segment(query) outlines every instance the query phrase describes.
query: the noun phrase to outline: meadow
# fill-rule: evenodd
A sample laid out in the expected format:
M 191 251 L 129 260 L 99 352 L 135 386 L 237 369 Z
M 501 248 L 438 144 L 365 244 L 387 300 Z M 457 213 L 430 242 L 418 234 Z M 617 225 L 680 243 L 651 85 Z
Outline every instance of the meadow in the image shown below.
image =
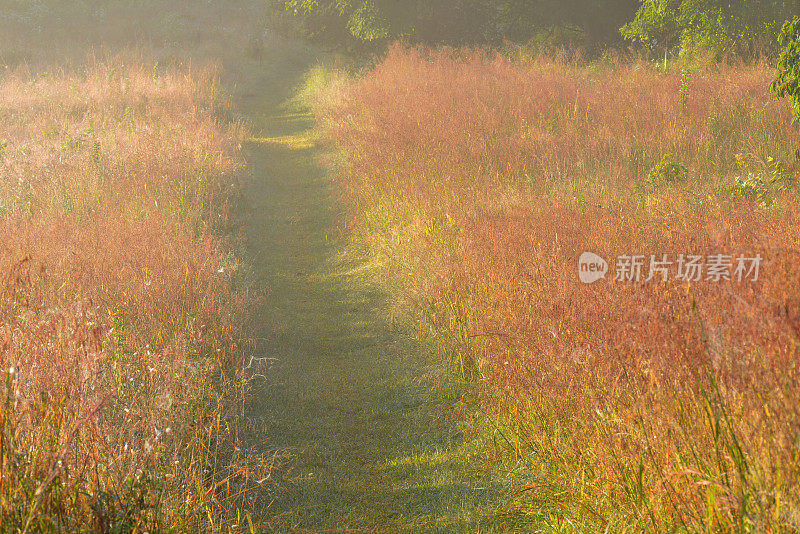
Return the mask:
M 520 497 L 531 515 L 552 531 L 579 532 L 782 532 L 800 529 L 800 419 L 797 412 L 800 317 L 798 138 L 787 101 L 775 101 L 768 87 L 776 74 L 772 62 L 657 65 L 624 57 L 587 61 L 560 52 L 548 56 L 455 49 L 423 49 L 397 44 L 375 66 L 356 74 L 319 69 L 311 73 L 304 95 L 337 155 L 330 162 L 356 243 L 369 249 L 394 292 L 419 316 L 461 374 L 473 381 L 482 398 L 482 418 L 496 445 L 495 469 L 527 473 Z M 595 252 L 611 264 L 605 279 L 586 285 L 579 280 L 578 261 L 583 252 Z M 633 256 L 641 256 L 642 275 L 638 280 L 619 266 Z M 706 271 L 684 277 L 689 256 L 701 257 Z M 740 258 L 763 258 L 759 271 L 736 269 Z M 651 263 L 667 259 L 666 269 L 649 272 Z
M 248 523 L 239 513 L 242 493 L 267 472 L 268 466 L 237 453 L 235 434 L 226 422 L 244 383 L 241 363 L 252 344 L 244 328 L 245 310 L 252 297 L 233 250 L 231 206 L 237 193 L 242 127 L 232 120 L 220 96 L 214 67 L 163 66 L 140 54 L 130 53 L 106 58 L 90 57 L 85 66 L 68 71 L 14 68 L 0 78 L 0 352 L 0 531 L 61 531 L 132 532 L 207 529 Z

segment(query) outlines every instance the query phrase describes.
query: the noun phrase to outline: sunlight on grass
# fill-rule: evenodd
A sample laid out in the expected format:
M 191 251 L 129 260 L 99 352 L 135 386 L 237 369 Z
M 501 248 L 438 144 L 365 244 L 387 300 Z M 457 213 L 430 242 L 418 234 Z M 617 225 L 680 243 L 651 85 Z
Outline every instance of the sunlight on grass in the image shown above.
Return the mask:
M 304 150 L 312 148 L 315 146 L 315 142 L 310 134 L 304 133 L 305 134 L 288 135 L 269 137 L 250 137 L 246 140 L 253 143 L 271 145 L 277 145 L 290 150 Z
M 349 206 L 354 237 L 386 265 L 387 285 L 418 312 L 466 377 L 476 378 L 483 398 L 486 424 L 493 427 L 499 465 L 510 466 L 535 482 L 522 498 L 543 519 L 553 507 L 556 528 L 649 530 L 790 529 L 795 523 L 800 474 L 796 460 L 798 413 L 788 408 L 799 393 L 797 323 L 797 310 L 798 167 L 790 109 L 768 91 L 775 67 L 764 62 L 721 64 L 695 71 L 665 72 L 635 59 L 605 59 L 591 62 L 536 55 L 512 60 L 496 52 L 432 50 L 397 44 L 370 70 L 355 78 L 317 66 L 308 76 L 302 98 L 316 110 L 318 127 L 340 148 L 336 181 Z M 582 250 L 613 259 L 628 254 L 761 255 L 770 273 L 756 283 L 676 279 L 628 284 L 611 279 L 590 286 L 579 282 L 576 264 Z M 439 458 L 422 455 L 392 461 L 435 463 Z
M 123 521 L 138 529 L 182 528 L 223 519 L 228 512 L 208 498 L 224 502 L 250 485 L 239 486 L 242 476 L 270 470 L 243 457 L 223 467 L 222 449 L 229 447 L 230 432 L 221 421 L 221 402 L 241 386 L 241 358 L 250 341 L 243 329 L 248 289 L 236 283 L 240 262 L 230 255 L 224 233 L 242 159 L 236 149 L 243 134 L 239 127 L 222 119 L 217 111 L 215 70 L 209 68 L 152 70 L 153 61 L 129 54 L 88 62 L 82 72 L 62 72 L 45 77 L 10 73 L 0 78 L 0 108 L 2 192 L 0 269 L 5 273 L 0 294 L 0 319 L 5 336 L 0 377 L 0 463 L 13 472 L 0 483 L 0 516 L 7 527 L 48 529 L 68 509 L 70 531 L 97 520 L 112 525 Z M 225 480 L 228 490 L 206 485 L 217 480 Z M 220 462 L 211 470 L 199 466 Z

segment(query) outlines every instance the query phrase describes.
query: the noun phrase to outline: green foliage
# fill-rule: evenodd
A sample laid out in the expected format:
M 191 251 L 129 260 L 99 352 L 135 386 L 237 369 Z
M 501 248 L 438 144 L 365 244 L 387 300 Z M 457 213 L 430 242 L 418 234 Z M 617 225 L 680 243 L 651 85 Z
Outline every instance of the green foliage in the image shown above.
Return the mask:
M 680 26 L 679 22 L 680 14 L 679 9 L 681 0 L 643 0 L 634 20 L 622 27 L 621 32 L 626 39 L 642 42 L 651 46 L 669 49 L 677 45 L 680 32 Z
M 386 38 L 389 34 L 389 22 L 383 15 L 373 2 L 364 2 L 354 10 L 348 21 L 348 29 L 353 36 L 364 41 L 373 41 Z
M 99 141 L 95 141 L 93 144 L 91 154 L 90 156 L 92 163 L 95 167 L 99 166 L 101 158 L 101 145 Z
M 796 182 L 794 169 L 779 159 L 768 156 L 763 160 L 740 153 L 736 155 L 737 163 L 743 174 L 735 178 L 735 193 L 739 196 L 756 200 L 764 206 L 767 207 L 773 204 L 776 196 L 793 189 Z
M 519 42 L 534 40 L 559 44 L 578 43 L 591 50 L 616 43 L 621 33 L 624 38 L 662 51 L 676 49 L 685 55 L 709 51 L 717 55 L 734 54 L 753 54 L 771 47 L 784 21 L 799 10 L 795 0 L 601 0 L 590 3 L 585 0 L 537 0 L 533 1 L 493 0 L 413 0 L 401 3 L 394 0 L 270 0 L 274 7 L 285 12 L 306 36 L 332 44 L 349 46 L 382 45 L 388 40 L 402 38 L 422 43 L 466 44 L 499 43 L 506 39 Z
M 391 39 L 402 38 L 417 42 L 461 45 L 466 44 L 501 43 L 505 38 L 524 43 L 533 38 L 550 40 L 553 35 L 566 35 L 571 42 L 577 41 L 593 47 L 618 40 L 618 27 L 632 17 L 638 4 L 637 0 L 601 0 L 590 5 L 584 0 L 542 0 L 523 2 L 507 0 L 447 0 L 398 2 L 394 0 L 270 0 L 273 7 L 286 12 L 305 36 L 331 44 L 350 46 L 380 45 Z
M 418 0 L 408 3 L 401 3 L 394 0 L 272 0 L 273 7 L 284 10 L 292 17 L 301 32 L 315 40 L 337 45 L 357 46 L 366 43 L 382 44 L 388 39 L 403 37 L 419 41 L 439 41 L 453 43 L 463 43 L 482 40 L 488 15 L 489 0 L 441 0 L 437 2 L 425 2 Z
M 626 39 L 664 50 L 678 49 L 683 55 L 691 55 L 703 50 L 710 51 L 717 55 L 734 54 L 751 54 L 770 47 L 783 21 L 798 10 L 795 0 L 641 0 L 641 5 L 633 21 L 622 27 L 621 32 Z
M 688 175 L 688 169 L 680 163 L 674 155 L 670 154 L 666 154 L 658 164 L 652 168 L 648 174 L 648 181 L 655 186 L 661 186 L 684 181 Z
M 783 47 L 777 67 L 778 75 L 771 87 L 777 98 L 790 97 L 794 121 L 800 121 L 800 17 L 795 17 L 790 21 L 786 22 L 779 37 L 779 44 Z

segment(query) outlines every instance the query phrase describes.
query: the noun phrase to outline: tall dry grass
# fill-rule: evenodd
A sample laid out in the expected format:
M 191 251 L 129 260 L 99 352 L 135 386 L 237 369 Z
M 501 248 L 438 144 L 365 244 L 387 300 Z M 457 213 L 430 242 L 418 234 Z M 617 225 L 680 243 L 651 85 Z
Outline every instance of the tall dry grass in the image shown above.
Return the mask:
M 130 54 L 103 61 L 92 60 L 83 72 L 5 72 L 0 82 L 0 363 L 0 531 L 148 531 L 210 529 L 237 523 L 237 494 L 264 476 L 265 465 L 237 456 L 230 431 L 225 425 L 225 400 L 241 384 L 240 361 L 249 343 L 242 326 L 247 293 L 237 262 L 224 238 L 239 160 L 239 128 L 228 120 L 217 92 L 213 68 L 161 69 Z M 246 528 L 246 518 L 240 514 L 239 527 Z
M 425 51 L 397 46 L 373 69 L 356 79 L 340 79 L 311 98 L 321 126 L 344 155 L 337 176 L 357 235 L 388 263 L 393 282 L 438 332 L 446 334 L 455 361 L 482 385 L 486 414 L 504 451 L 497 460 L 506 469 L 510 458 L 526 490 L 520 496 L 545 525 L 564 531 L 788 531 L 800 529 L 800 419 L 797 408 L 800 347 L 799 203 L 796 189 L 798 132 L 792 127 L 786 102 L 773 102 L 767 87 L 775 71 L 768 65 L 716 65 L 706 70 L 662 73 L 648 64 L 622 60 L 588 64 L 561 58 L 530 58 L 513 62 L 498 54 L 470 51 Z M 661 255 L 759 254 L 765 258 L 759 281 L 691 282 L 655 279 L 638 283 L 614 282 L 613 260 L 622 254 Z M 577 260 L 587 250 L 613 261 L 608 279 L 589 286 L 579 282 Z

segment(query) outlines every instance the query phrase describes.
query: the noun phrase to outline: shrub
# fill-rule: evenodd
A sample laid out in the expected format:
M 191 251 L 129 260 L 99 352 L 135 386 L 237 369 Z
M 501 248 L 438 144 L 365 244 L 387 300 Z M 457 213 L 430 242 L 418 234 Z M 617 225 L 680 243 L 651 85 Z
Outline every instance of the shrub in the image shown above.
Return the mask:
M 648 176 L 650 183 L 657 185 L 668 184 L 682 181 L 687 177 L 688 169 L 679 163 L 672 154 L 666 154 L 658 164 L 652 168 Z

